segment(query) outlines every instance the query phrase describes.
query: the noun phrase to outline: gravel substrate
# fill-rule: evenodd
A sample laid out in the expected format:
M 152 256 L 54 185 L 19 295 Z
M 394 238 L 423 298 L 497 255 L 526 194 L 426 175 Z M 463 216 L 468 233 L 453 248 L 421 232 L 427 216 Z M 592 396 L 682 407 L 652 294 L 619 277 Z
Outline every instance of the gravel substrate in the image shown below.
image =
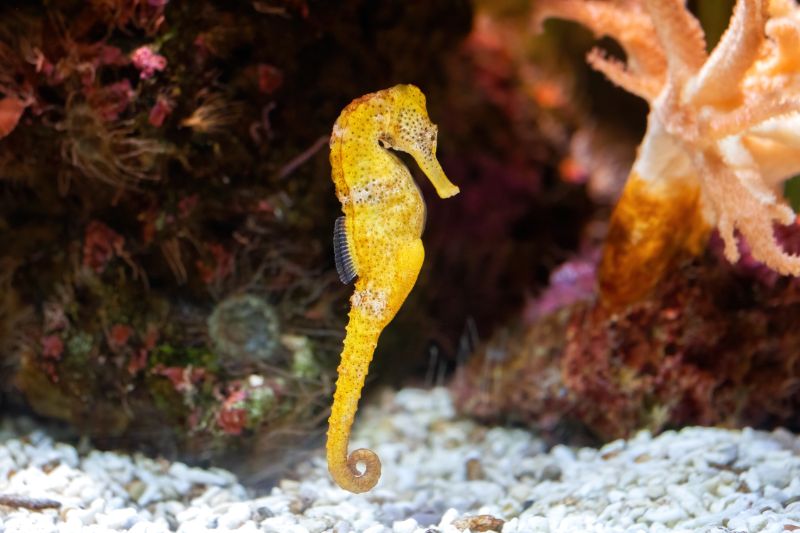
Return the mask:
M 362 410 L 354 447 L 367 446 L 377 451 L 383 462 L 383 477 L 375 490 L 364 495 L 351 495 L 332 486 L 321 454 L 296 470 L 296 480 L 284 480 L 268 494 L 251 494 L 230 473 L 217 469 L 204 470 L 135 455 L 91 451 L 83 454 L 36 429 L 21 437 L 20 425 L 6 421 L 0 431 L 0 502 L 43 507 L 58 501 L 60 508 L 27 509 L 0 505 L 0 532 L 132 531 L 143 532 L 259 531 L 273 533 L 329 532 L 400 533 L 455 533 L 460 531 L 545 532 L 648 532 L 678 531 L 727 532 L 779 532 L 800 530 L 800 439 L 786 432 L 771 433 L 692 428 L 651 437 L 646 431 L 629 440 L 612 442 L 601 449 L 571 449 L 560 445 L 545 453 L 543 443 L 526 431 L 485 427 L 455 417 L 447 391 L 409 389 L 386 395 L 378 405 Z

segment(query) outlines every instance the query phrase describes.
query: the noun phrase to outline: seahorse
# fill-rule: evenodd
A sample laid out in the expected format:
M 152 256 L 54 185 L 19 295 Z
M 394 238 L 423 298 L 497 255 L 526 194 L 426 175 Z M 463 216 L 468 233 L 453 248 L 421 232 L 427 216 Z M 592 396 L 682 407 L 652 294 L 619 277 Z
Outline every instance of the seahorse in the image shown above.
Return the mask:
M 371 449 L 358 449 L 347 455 L 351 428 L 371 360 L 381 332 L 394 317 L 414 285 L 424 260 L 424 249 L 421 239 L 426 217 L 426 207 L 420 191 L 406 166 L 390 149 L 409 153 L 443 199 L 458 194 L 459 188 L 449 181 L 436 157 L 438 127 L 428 118 L 425 95 L 414 85 L 398 85 L 356 99 L 344 109 L 335 123 L 330 140 L 330 158 L 335 189 L 345 215 L 336 220 L 334 231 L 334 248 L 337 271 L 342 282 L 348 284 L 356 279 L 343 347 L 327 436 L 327 459 L 329 472 L 340 487 L 355 493 L 367 492 L 378 482 L 381 472 L 381 461 Z

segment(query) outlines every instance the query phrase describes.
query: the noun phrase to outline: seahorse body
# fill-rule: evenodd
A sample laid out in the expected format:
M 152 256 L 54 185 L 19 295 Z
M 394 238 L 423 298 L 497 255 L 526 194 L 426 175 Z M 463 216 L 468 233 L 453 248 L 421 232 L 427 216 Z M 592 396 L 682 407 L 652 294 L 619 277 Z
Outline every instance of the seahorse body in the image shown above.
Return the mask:
M 460 189 L 449 181 L 436 158 L 437 128 L 428 118 L 424 94 L 414 85 L 400 85 L 356 99 L 344 109 L 334 125 L 330 142 L 332 175 L 337 195 L 345 215 L 337 220 L 334 238 L 337 267 L 343 282 L 348 283 L 357 277 L 341 359 L 329 424 L 327 446 L 328 469 L 336 483 L 346 490 L 357 493 L 369 491 L 380 478 L 381 460 L 369 449 L 358 449 L 347 455 L 350 432 L 369 365 L 381 331 L 392 320 L 414 285 L 423 262 L 424 252 L 421 237 L 425 221 L 425 204 L 418 188 L 406 166 L 388 148 L 408 152 L 433 184 L 439 196 L 445 198 L 455 195 Z M 362 474 L 358 469 L 359 462 L 366 467 Z

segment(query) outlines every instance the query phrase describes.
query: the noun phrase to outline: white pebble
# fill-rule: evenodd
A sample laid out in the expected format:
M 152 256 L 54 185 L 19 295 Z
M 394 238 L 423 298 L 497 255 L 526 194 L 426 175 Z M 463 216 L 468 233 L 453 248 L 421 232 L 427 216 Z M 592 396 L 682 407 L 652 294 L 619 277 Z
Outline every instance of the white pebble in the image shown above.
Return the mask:
M 413 518 L 409 518 L 402 521 L 395 521 L 393 524 L 393 533 L 413 533 L 417 529 L 418 525 L 417 521 Z
M 131 528 L 137 516 L 137 510 L 133 508 L 122 508 L 120 509 L 116 509 L 104 514 L 98 514 L 96 517 L 97 523 L 108 528 L 119 530 Z
M 355 496 L 333 485 L 322 451 L 301 462 L 288 478 L 267 489 L 249 493 L 230 472 L 110 452 L 79 452 L 70 445 L 57 443 L 39 428 L 27 437 L 5 418 L 0 424 L 0 492 L 58 499 L 63 508 L 39 512 L 11 509 L 0 515 L 0 533 L 44 532 L 97 533 L 128 529 L 133 533 L 236 531 L 243 533 L 423 533 L 431 527 L 439 533 L 459 533 L 453 522 L 458 518 L 485 514 L 505 519 L 502 533 L 570 533 L 578 531 L 609 533 L 725 532 L 783 533 L 785 525 L 800 524 L 800 455 L 800 439 L 786 431 L 774 435 L 752 430 L 733 431 L 713 428 L 688 428 L 655 436 L 644 430 L 630 439 L 613 441 L 600 449 L 556 446 L 546 452 L 546 443 L 527 430 L 487 427 L 457 417 L 446 389 L 425 390 L 409 389 L 384 396 L 379 404 L 362 406 L 350 446 L 375 449 L 383 461 L 383 476 L 377 489 Z M 480 479 L 468 481 L 466 463 L 470 458 L 480 461 Z
M 233 503 L 228 509 L 218 520 L 219 527 L 230 529 L 238 529 L 245 521 L 249 520 L 251 513 L 249 505 L 246 503 Z

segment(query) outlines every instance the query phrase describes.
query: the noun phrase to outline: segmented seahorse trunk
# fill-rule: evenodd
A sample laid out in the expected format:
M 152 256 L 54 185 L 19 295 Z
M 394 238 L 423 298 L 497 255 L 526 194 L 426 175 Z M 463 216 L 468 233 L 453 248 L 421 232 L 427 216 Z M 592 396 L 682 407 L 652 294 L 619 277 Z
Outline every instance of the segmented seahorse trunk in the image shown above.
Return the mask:
M 353 308 L 350 313 L 341 359 L 331 413 L 329 420 L 327 452 L 328 469 L 335 482 L 344 489 L 356 493 L 366 492 L 373 488 L 380 478 L 381 472 L 381 463 L 377 455 L 369 449 L 356 449 L 348 455 L 349 437 L 365 380 L 374 351 L 383 326 L 357 308 Z M 359 472 L 359 464 L 365 468 Z

